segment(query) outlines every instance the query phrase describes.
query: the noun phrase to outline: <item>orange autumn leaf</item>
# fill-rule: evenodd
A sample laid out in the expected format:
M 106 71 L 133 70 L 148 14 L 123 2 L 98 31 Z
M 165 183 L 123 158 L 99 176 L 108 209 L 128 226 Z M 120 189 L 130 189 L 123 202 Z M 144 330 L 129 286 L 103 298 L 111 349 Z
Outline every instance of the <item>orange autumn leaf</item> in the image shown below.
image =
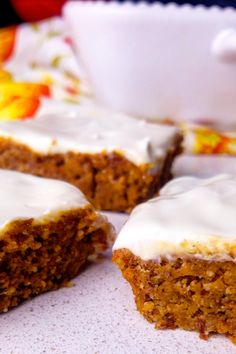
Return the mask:
M 236 145 L 236 138 L 232 136 L 219 132 L 208 129 L 200 130 L 199 128 L 199 131 L 195 131 L 196 136 L 195 141 L 195 152 L 199 154 L 231 154 L 235 155 Z
M 1 100 L 0 103 L 0 119 L 3 120 L 10 120 L 21 119 L 31 117 L 35 114 L 37 110 L 40 105 L 40 99 L 36 97 L 26 98 L 22 97 L 14 98 L 13 100 L 11 96 L 11 102 L 8 102 L 4 107 L 4 104 L 1 105 Z
M 0 119 L 12 120 L 13 119 L 21 119 L 30 117 L 34 116 L 37 110 L 40 105 L 40 96 L 50 96 L 50 90 L 48 86 L 44 84 L 16 82 L 0 80 Z
M 48 86 L 49 85 L 35 83 L 31 83 L 11 82 L 0 82 L 0 96 L 3 92 L 6 95 L 8 95 L 27 98 L 28 97 L 35 97 L 44 96 L 49 97 L 50 95 L 50 90 Z
M 9 72 L 4 70 L 0 68 L 0 83 L 3 82 L 10 81 L 12 80 L 12 76 Z
M 14 101 L 15 97 L 8 95 L 0 95 L 0 110 L 1 110 L 9 105 Z
M 236 155 L 236 132 L 224 132 L 215 130 L 204 126 L 194 125 L 187 125 L 182 123 L 179 126 L 183 133 L 184 137 L 184 144 L 185 152 L 193 154 L 219 154 Z
M 0 29 L 0 62 L 3 62 L 7 60 L 11 55 L 13 51 L 15 42 L 16 34 L 16 27 L 8 27 L 10 28 L 6 28 Z

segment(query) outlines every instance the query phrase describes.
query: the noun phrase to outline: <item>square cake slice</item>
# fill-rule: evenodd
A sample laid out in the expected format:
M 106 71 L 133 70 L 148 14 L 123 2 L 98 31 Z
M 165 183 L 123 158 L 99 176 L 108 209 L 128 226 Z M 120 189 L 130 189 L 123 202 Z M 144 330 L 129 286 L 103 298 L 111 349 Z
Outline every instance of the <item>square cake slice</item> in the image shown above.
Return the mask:
M 136 204 L 153 196 L 170 177 L 171 164 L 175 156 L 180 150 L 181 136 L 179 131 L 176 127 L 148 123 L 118 114 L 111 114 L 101 110 L 82 107 L 77 107 L 75 114 L 64 116 L 42 116 L 33 120 L 10 122 L 0 122 L 0 168 L 15 170 L 45 177 L 59 179 L 69 182 L 80 188 L 97 209 L 120 211 L 130 211 Z
M 0 312 L 5 312 L 10 308 L 29 298 L 41 293 L 58 288 L 77 275 L 87 260 L 108 248 L 113 238 L 113 229 L 106 218 L 97 213 L 84 196 L 77 188 L 67 183 L 51 179 L 46 179 L 8 170 L 0 170 L 0 297 Z
M 236 177 L 227 175 L 220 175 L 209 179 L 200 179 L 192 177 L 182 177 L 169 182 L 160 192 L 160 196 L 138 206 L 133 211 L 118 237 L 113 248 L 113 260 L 121 270 L 124 276 L 131 285 L 135 298 L 137 308 L 148 321 L 155 323 L 156 328 L 181 328 L 200 332 L 200 338 L 206 338 L 213 333 L 225 334 L 236 344 Z

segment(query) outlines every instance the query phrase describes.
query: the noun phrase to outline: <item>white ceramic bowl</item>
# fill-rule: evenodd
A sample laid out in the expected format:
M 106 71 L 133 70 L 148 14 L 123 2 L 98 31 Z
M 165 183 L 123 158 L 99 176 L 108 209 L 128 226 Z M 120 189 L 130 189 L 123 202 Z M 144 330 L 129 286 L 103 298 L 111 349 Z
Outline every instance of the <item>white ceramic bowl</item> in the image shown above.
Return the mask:
M 64 17 L 70 29 L 78 54 L 84 65 L 96 96 L 101 103 L 121 111 L 151 118 L 172 118 L 178 120 L 194 120 L 198 119 L 236 121 L 236 10 L 229 8 L 223 10 L 216 7 L 206 8 L 202 6 L 193 7 L 189 5 L 179 6 L 174 4 L 164 5 L 158 3 L 151 5 L 146 4 L 90 2 L 70 1 L 64 7 Z

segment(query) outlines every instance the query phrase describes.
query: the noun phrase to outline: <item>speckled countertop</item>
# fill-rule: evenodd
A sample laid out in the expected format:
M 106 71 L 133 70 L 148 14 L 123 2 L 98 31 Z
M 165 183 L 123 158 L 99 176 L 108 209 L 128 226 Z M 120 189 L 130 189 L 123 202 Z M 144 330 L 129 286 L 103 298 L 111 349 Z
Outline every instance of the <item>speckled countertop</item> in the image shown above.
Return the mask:
M 140 314 L 136 311 L 130 287 L 122 278 L 118 269 L 111 263 L 109 254 L 96 264 L 92 264 L 74 280 L 74 286 L 70 288 L 65 288 L 39 296 L 4 314 L 0 315 L 0 354 L 41 354 L 45 353 L 60 354 L 149 354 L 153 353 L 160 354 L 231 354 L 236 353 L 236 347 L 227 338 L 220 336 L 213 336 L 207 341 L 200 340 L 196 333 L 179 330 L 172 331 L 168 330 L 156 331 L 152 325 L 144 320 Z M 202 167 L 207 176 L 217 172 L 236 172 L 236 160 L 228 158 L 212 159 L 185 158 L 180 160 L 175 167 L 176 174 L 190 174 L 201 175 Z M 106 213 L 118 230 L 127 217 L 124 215 Z

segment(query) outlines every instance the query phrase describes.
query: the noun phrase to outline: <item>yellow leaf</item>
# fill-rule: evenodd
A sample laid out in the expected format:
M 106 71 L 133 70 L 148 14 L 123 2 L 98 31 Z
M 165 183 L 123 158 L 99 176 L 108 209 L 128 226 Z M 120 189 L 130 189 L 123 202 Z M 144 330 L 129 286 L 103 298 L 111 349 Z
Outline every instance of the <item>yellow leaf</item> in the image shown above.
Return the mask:
M 0 110 L 0 120 L 13 120 L 25 118 L 34 116 L 40 104 L 40 100 L 37 98 L 16 98 L 11 101 L 8 105 L 1 109 Z

